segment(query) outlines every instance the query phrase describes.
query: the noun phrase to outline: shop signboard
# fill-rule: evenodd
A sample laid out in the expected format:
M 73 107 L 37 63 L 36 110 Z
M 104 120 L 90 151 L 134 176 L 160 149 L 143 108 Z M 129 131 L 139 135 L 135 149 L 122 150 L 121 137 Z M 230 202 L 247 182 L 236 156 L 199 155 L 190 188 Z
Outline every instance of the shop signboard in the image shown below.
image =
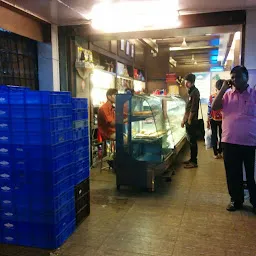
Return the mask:
M 169 73 L 171 74 L 166 74 L 166 83 L 169 83 L 177 85 L 176 84 L 176 80 L 177 76 L 176 78 L 176 73 Z

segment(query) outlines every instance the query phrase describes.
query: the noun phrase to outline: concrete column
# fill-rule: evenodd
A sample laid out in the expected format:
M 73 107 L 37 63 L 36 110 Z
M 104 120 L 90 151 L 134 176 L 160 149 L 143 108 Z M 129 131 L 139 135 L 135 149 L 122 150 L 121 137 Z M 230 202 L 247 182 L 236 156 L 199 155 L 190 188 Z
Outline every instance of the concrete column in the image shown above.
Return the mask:
M 51 43 L 38 43 L 38 67 L 39 85 L 39 89 L 41 90 L 56 91 L 60 91 L 60 82 L 59 61 L 59 57 L 58 34 L 58 27 L 55 25 L 51 25 Z

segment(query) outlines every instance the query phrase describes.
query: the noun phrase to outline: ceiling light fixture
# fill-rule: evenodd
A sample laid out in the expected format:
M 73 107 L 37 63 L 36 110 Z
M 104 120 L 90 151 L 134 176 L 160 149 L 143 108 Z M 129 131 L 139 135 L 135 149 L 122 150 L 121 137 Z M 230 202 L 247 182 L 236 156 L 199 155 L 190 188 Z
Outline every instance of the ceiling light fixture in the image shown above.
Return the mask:
M 194 55 L 193 53 L 192 55 L 192 59 L 190 60 L 194 61 L 195 60 Z
M 153 30 L 168 29 L 178 27 L 179 25 L 178 0 L 171 0 L 173 1 L 165 0 L 149 0 L 141 1 L 143 0 L 131 1 L 126 0 L 124 1 L 119 1 L 115 2 L 109 1 L 102 2 L 94 5 L 91 11 L 87 16 L 90 18 L 92 27 L 97 30 L 107 33 L 129 32 L 140 31 L 148 31 Z
M 196 60 L 195 59 L 194 65 L 197 65 L 198 64 Z

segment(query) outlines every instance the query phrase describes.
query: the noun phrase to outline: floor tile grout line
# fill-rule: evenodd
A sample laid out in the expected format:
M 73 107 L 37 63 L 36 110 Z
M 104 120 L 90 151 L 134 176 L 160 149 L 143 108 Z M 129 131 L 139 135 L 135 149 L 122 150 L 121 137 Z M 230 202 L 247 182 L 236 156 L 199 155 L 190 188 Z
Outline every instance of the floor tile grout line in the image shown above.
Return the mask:
M 174 254 L 174 251 L 177 243 L 181 228 L 181 226 L 185 213 L 187 206 L 188 208 L 188 203 L 190 192 L 192 188 L 192 186 L 194 182 L 194 177 L 191 181 L 191 183 L 189 187 L 189 192 L 187 196 L 187 199 L 186 199 L 183 211 L 181 221 L 180 219 L 179 230 L 178 228 L 176 239 L 175 239 L 173 248 L 171 256 L 175 255 Z

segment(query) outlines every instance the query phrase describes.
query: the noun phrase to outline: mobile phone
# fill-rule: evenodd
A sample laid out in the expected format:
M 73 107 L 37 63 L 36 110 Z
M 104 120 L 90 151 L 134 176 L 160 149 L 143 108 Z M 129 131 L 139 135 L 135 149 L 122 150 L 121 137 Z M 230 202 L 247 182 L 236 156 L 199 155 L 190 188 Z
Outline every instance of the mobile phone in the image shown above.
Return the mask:
M 234 85 L 233 84 L 232 80 L 228 80 L 229 89 L 230 88 Z

